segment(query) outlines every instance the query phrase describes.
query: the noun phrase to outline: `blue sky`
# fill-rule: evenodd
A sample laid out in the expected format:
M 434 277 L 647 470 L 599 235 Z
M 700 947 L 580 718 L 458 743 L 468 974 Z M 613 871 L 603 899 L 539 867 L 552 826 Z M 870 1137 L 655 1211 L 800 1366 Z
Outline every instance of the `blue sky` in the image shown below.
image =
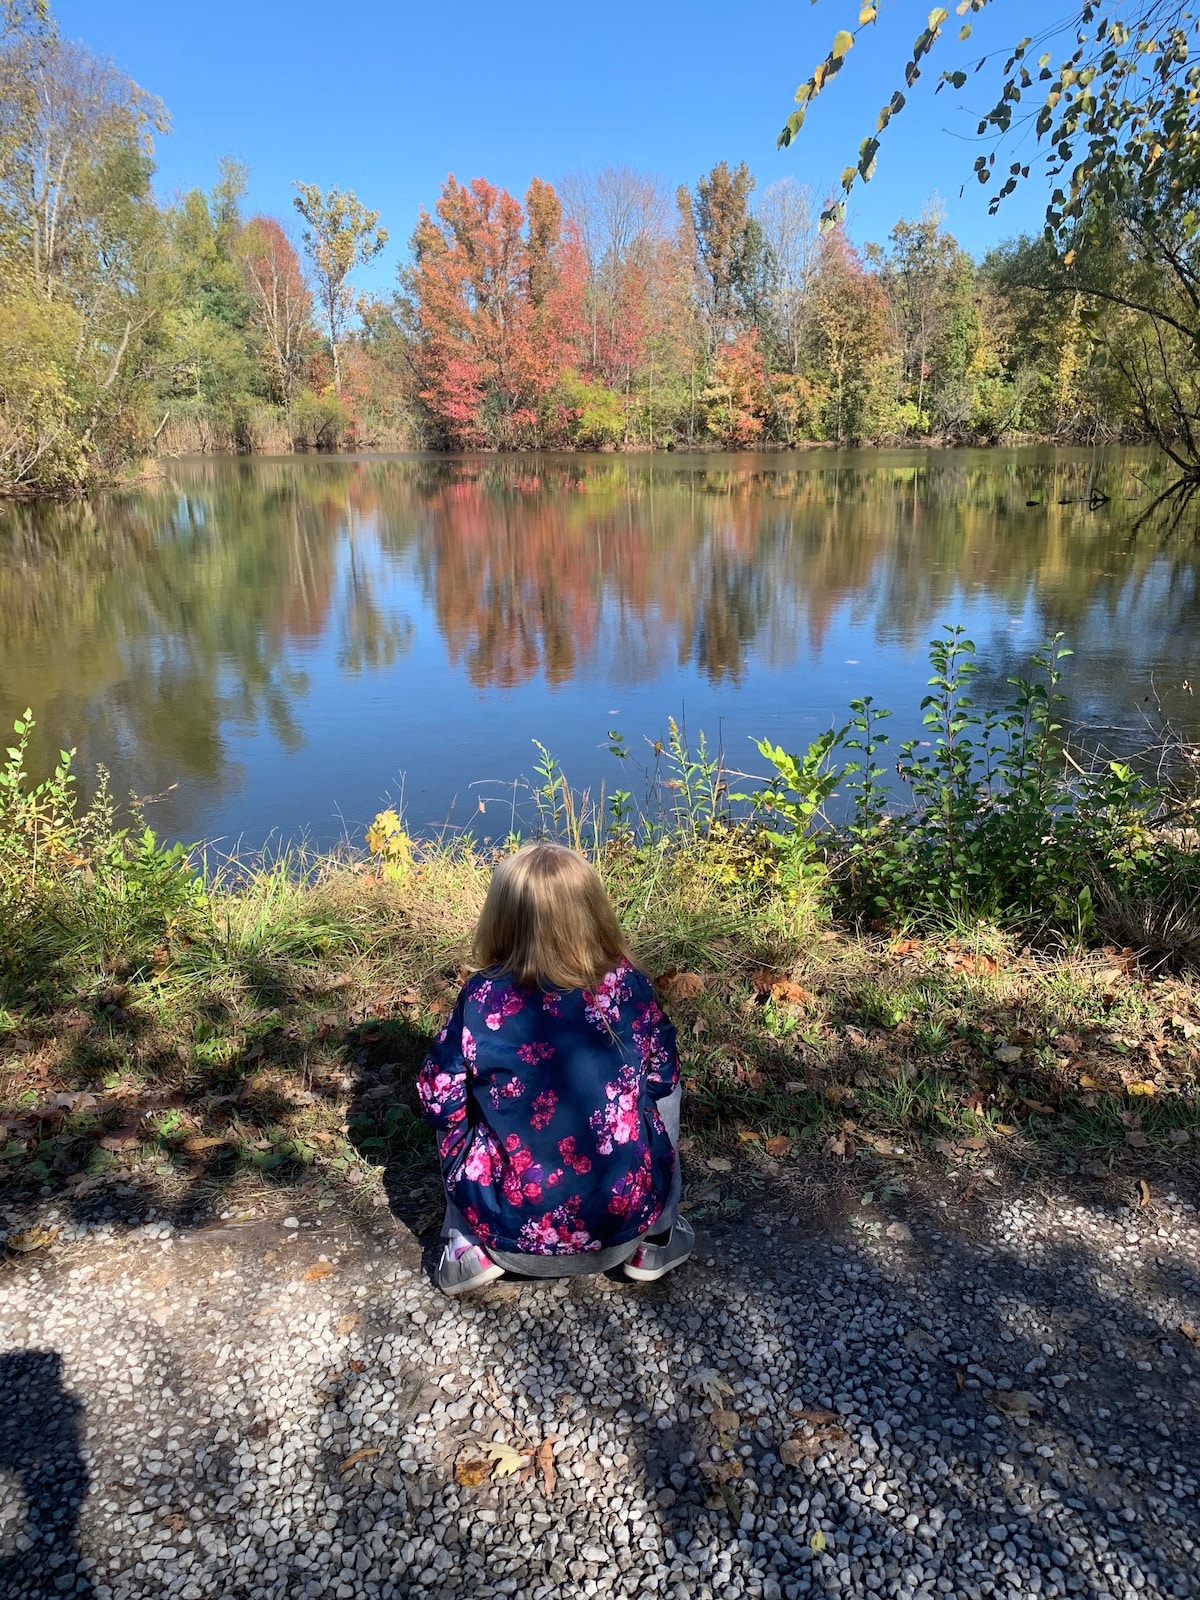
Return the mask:
M 843 73 L 814 107 L 798 142 L 787 152 L 774 145 L 797 85 L 824 53 L 835 30 L 856 20 L 858 5 L 775 1 L 611 0 L 596 9 L 530 0 L 517 7 L 461 1 L 456 5 L 298 0 L 182 0 L 60 0 L 55 7 L 63 32 L 112 57 L 168 106 L 174 130 L 159 146 L 159 186 L 165 195 L 214 181 L 218 156 L 233 154 L 251 166 L 249 206 L 280 215 L 289 213 L 292 179 L 349 187 L 381 212 L 392 237 L 386 256 L 361 279 L 365 288 L 389 288 L 422 204 L 431 206 L 448 171 L 463 180 L 481 174 L 521 194 L 534 174 L 553 181 L 566 172 L 622 163 L 658 173 L 670 186 L 692 183 L 717 160 L 747 161 L 762 187 L 788 173 L 828 192 L 890 94 L 929 5 L 900 0 L 881 5 L 878 27 L 863 31 Z M 931 93 L 939 70 L 1011 42 L 1046 19 L 1030 0 L 1007 0 L 978 19 L 970 46 L 958 46 L 955 25 L 886 137 L 873 184 L 855 191 L 848 222 L 856 240 L 882 239 L 900 214 L 914 215 L 935 190 L 960 241 L 976 253 L 1040 221 L 1039 187 L 1018 192 L 995 220 L 987 217 L 987 193 L 972 177 L 975 123 L 995 79 L 985 72 L 959 92 Z

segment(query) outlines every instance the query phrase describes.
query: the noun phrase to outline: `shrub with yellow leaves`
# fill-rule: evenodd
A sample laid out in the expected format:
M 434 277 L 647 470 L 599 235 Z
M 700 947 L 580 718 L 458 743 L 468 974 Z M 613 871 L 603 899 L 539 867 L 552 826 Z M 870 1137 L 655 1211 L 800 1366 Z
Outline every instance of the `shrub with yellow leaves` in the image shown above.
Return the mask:
M 368 850 L 380 860 L 380 873 L 385 880 L 399 882 L 408 876 L 413 864 L 412 841 L 395 809 L 389 808 L 377 814 L 366 832 L 365 839 Z

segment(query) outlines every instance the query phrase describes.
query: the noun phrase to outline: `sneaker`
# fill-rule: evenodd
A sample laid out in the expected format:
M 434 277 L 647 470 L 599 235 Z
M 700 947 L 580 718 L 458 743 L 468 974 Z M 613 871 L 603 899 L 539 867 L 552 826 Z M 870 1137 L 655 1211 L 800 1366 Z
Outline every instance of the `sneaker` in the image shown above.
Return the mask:
M 451 1246 L 446 1245 L 434 1275 L 436 1284 L 445 1294 L 453 1296 L 476 1290 L 504 1275 L 504 1269 L 490 1259 L 481 1247 L 473 1244 L 459 1254 L 451 1254 Z
M 695 1245 L 695 1234 L 689 1222 L 681 1216 L 673 1226 L 666 1240 L 661 1243 L 644 1242 L 624 1265 L 625 1276 L 635 1281 L 652 1283 L 689 1259 Z

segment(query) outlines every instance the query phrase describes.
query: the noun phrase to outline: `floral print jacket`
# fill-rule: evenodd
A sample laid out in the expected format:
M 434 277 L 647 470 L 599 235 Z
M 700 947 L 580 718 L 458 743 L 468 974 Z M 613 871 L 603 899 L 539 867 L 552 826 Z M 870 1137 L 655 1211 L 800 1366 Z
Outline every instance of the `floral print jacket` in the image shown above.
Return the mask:
M 519 988 L 508 976 L 479 972 L 466 982 L 451 1016 L 434 1043 L 418 1075 L 418 1094 L 425 1116 L 436 1128 L 446 1190 L 483 1244 L 514 1253 L 574 1255 L 620 1245 L 651 1229 L 669 1197 L 676 1156 L 655 1103 L 675 1090 L 679 1076 L 675 1029 L 657 1003 L 648 978 L 624 961 L 593 990 Z

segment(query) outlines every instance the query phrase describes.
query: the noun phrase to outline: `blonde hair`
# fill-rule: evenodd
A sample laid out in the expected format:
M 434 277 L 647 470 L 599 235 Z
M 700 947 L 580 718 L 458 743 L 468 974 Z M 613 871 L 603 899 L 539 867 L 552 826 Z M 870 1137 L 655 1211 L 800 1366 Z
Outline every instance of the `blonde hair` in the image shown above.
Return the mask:
M 519 986 L 549 985 L 565 989 L 592 988 L 628 954 L 613 907 L 595 869 L 578 853 L 551 842 L 529 842 L 495 867 L 474 936 L 474 956 L 478 967 L 508 973 Z

